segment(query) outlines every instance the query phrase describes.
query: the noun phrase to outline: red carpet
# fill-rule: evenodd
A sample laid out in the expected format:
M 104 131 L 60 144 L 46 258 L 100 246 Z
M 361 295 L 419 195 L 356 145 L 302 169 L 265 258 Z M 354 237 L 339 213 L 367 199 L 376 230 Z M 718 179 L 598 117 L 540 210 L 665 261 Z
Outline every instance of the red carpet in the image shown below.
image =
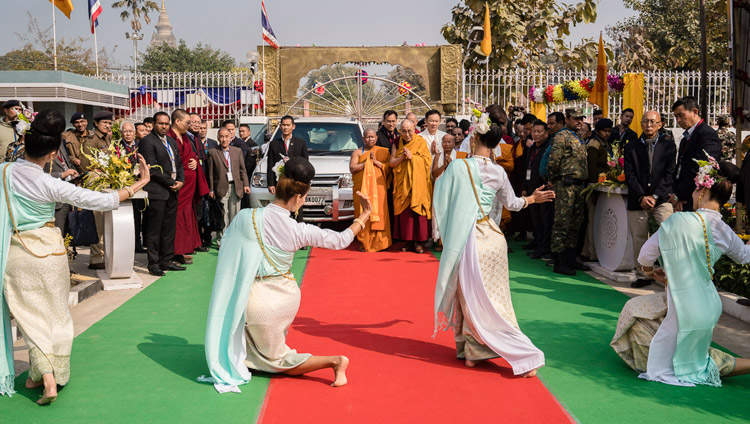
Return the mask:
M 347 374 L 349 385 L 338 388 L 329 387 L 334 373 L 329 369 L 298 377 L 275 376 L 271 381 L 264 408 L 259 421 L 265 423 L 474 423 L 495 422 L 518 423 L 566 423 L 573 422 L 538 378 L 528 379 L 514 377 L 508 364 L 499 358 L 471 370 L 456 359 L 452 332 L 442 332 L 433 340 L 432 306 L 438 262 L 432 255 L 394 252 L 364 254 L 353 250 L 335 252 L 322 249 L 313 249 L 303 279 L 301 309 L 288 335 L 287 345 L 300 351 L 321 355 L 345 354 L 351 361 Z

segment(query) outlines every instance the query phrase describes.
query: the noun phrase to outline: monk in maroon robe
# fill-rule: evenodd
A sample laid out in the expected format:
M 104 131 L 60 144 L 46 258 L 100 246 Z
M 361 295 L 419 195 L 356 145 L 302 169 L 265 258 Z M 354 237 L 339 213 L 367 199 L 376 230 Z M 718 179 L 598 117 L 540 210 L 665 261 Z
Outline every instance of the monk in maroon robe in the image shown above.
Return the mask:
M 198 161 L 198 157 L 187 134 L 189 120 L 189 116 L 184 110 L 178 109 L 172 115 L 172 127 L 168 134 L 177 141 L 180 157 L 184 170 L 185 178 L 183 187 L 179 191 L 178 196 L 177 217 L 176 224 L 174 260 L 181 263 L 191 263 L 190 258 L 184 257 L 203 247 L 199 231 L 195 206 L 196 202 L 203 196 L 210 193 L 203 170 Z

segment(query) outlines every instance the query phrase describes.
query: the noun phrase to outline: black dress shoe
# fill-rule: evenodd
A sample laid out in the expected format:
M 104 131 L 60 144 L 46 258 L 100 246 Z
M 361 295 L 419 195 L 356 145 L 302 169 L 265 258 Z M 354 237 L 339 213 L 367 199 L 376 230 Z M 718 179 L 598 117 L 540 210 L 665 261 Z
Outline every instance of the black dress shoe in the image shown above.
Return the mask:
M 535 251 L 530 251 L 526 254 L 532 259 L 537 259 L 541 258 L 541 254 L 539 252 Z
M 740 298 L 738 299 L 737 299 L 736 303 L 743 306 L 750 306 L 750 299 L 746 298 Z
M 536 249 L 537 246 L 535 242 L 533 240 L 532 242 L 522 245 L 522 249 L 527 250 L 532 250 Z
M 631 287 L 634 288 L 641 288 L 652 284 L 652 280 L 648 279 L 637 279 L 635 282 L 631 283 Z
M 163 276 L 166 274 L 159 268 L 155 268 L 149 267 L 148 270 L 151 275 L 158 276 Z
M 94 270 L 101 270 L 105 269 L 105 264 L 103 263 L 93 263 L 88 265 L 88 268 Z
M 161 268 L 162 271 L 183 271 L 187 269 L 186 267 L 178 265 L 177 263 L 173 263 L 166 265 L 162 265 Z
M 552 254 L 549 252 L 548 252 L 540 255 L 540 259 L 547 261 L 551 261 L 552 259 Z
M 200 252 L 209 252 L 209 248 L 207 247 L 202 246 L 195 249 L 197 250 L 195 251 Z
M 138 254 L 148 253 L 146 252 L 148 251 L 144 248 L 139 246 L 135 248 L 134 252 Z

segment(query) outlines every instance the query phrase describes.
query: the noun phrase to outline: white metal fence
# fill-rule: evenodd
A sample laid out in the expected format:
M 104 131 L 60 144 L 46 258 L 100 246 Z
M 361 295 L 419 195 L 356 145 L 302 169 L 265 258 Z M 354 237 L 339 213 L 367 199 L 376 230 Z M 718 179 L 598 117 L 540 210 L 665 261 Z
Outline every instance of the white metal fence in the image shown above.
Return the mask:
M 221 72 L 182 72 L 106 74 L 99 77 L 105 80 L 125 85 L 130 89 L 130 108 L 119 115 L 138 122 L 160 111 L 169 113 L 178 108 L 197 113 L 216 127 L 225 119 L 235 119 L 239 116 L 248 116 L 263 115 L 263 101 L 262 84 L 256 84 L 256 77 L 250 70 Z
M 534 86 L 543 88 L 550 84 L 559 84 L 574 79 L 588 78 L 594 80 L 596 76 L 595 71 L 580 72 L 576 71 L 536 71 L 522 70 L 488 71 L 481 70 L 467 72 L 465 78 L 465 96 L 483 105 L 498 104 L 505 106 L 522 106 L 529 110 L 529 87 Z M 671 110 L 672 103 L 680 97 L 691 95 L 699 100 L 700 94 L 700 73 L 691 71 L 681 72 L 675 71 L 644 72 L 644 105 L 647 110 L 655 110 L 666 116 L 668 128 L 676 126 Z M 731 106 L 730 91 L 731 79 L 728 71 L 708 72 L 708 117 L 711 125 L 716 125 L 716 120 L 720 115 L 729 114 Z M 559 111 L 574 105 L 583 107 L 589 116 L 595 108 L 585 102 L 566 102 L 548 106 L 548 112 Z M 609 96 L 609 115 L 617 117 L 622 109 L 622 94 Z

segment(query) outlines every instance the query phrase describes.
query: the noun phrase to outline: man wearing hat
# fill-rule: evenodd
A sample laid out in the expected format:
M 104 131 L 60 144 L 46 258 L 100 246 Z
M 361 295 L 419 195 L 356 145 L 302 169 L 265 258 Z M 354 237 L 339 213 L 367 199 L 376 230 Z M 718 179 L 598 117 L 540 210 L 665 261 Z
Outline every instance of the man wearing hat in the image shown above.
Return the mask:
M 599 175 L 609 171 L 608 160 L 608 155 L 612 153 L 612 148 L 608 141 L 614 124 L 610 119 L 603 118 L 598 120 L 594 127 L 593 137 L 588 141 L 587 150 L 588 183 L 598 183 Z M 597 259 L 594 244 L 593 224 L 596 205 L 598 198 L 598 192 L 593 192 L 586 200 L 587 216 L 588 218 L 585 239 L 581 255 L 593 261 Z
M 17 100 L 8 100 L 2 104 L 4 115 L 2 120 L 0 120 L 0 161 L 4 158 L 9 145 L 15 142 L 19 137 L 15 131 L 15 125 L 18 120 L 18 116 L 21 111 L 21 103 Z
M 659 113 L 655 111 L 647 111 L 642 118 L 641 124 L 643 132 L 639 139 L 626 145 L 624 149 L 624 170 L 628 189 L 627 202 L 628 224 L 633 243 L 633 257 L 637 258 L 643 245 L 649 237 L 648 224 L 650 217 L 660 226 L 673 212 L 673 206 L 668 200 L 673 188 L 673 178 L 676 165 L 676 146 L 674 140 L 668 135 L 659 131 L 663 124 Z M 639 279 L 630 285 L 637 288 L 649 285 L 651 282 L 636 265 L 636 275 Z
M 90 156 L 94 153 L 90 150 L 94 148 L 102 150 L 106 148 L 110 145 L 112 134 L 112 124 L 113 114 L 108 111 L 99 111 L 94 116 L 94 130 L 85 140 L 83 144 L 83 151 Z M 94 212 L 96 226 L 99 237 L 99 242 L 91 246 L 89 269 L 104 269 L 103 219 L 103 214 L 100 212 Z M 84 173 L 88 172 L 88 167 L 91 163 L 85 156 L 80 155 L 80 165 Z
M 576 260 L 576 249 L 584 203 L 581 193 L 587 181 L 588 175 L 588 168 L 586 146 L 577 133 L 580 129 L 584 116 L 581 108 L 570 108 L 565 110 L 565 120 L 566 126 L 555 135 L 551 145 L 547 171 L 549 180 L 555 193 L 555 210 L 551 238 L 551 247 L 554 263 L 554 272 L 566 275 L 576 275 L 576 269 L 585 271 L 590 268 Z
M 81 147 L 90 134 L 87 128 L 88 122 L 85 116 L 82 112 L 76 112 L 71 117 L 70 122 L 75 128 L 67 131 L 62 134 L 63 141 L 69 155 L 70 160 L 80 174 L 82 171 L 81 166 Z
M 113 114 L 108 111 L 99 111 L 94 116 L 94 131 L 83 141 L 83 151 L 90 156 L 92 154 L 91 149 L 95 148 L 100 150 L 106 148 L 111 143 L 112 132 Z M 84 155 L 79 155 L 80 163 L 83 173 L 87 173 L 90 162 Z

